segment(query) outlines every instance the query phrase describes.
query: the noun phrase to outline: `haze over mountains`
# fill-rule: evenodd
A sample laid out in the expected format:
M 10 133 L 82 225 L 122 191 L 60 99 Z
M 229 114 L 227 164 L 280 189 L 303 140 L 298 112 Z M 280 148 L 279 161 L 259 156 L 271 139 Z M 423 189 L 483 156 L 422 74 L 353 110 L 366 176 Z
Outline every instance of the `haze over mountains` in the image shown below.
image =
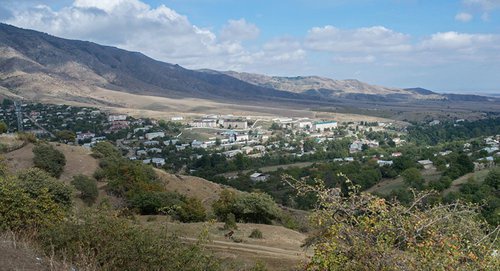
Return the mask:
M 107 99 L 94 96 L 95 92 L 115 91 L 136 94 L 166 97 L 175 99 L 194 98 L 220 102 L 230 101 L 234 102 L 271 101 L 276 102 L 324 104 L 333 103 L 339 99 L 395 102 L 406 101 L 459 99 L 486 100 L 490 98 L 468 95 L 444 95 L 421 89 L 401 89 L 370 85 L 356 80 L 336 80 L 314 76 L 284 77 L 274 77 L 255 74 L 206 70 L 190 70 L 177 65 L 157 61 L 140 53 L 127 51 L 113 47 L 99 45 L 91 42 L 62 39 L 35 31 L 23 29 L 0 23 L 0 93 L 10 96 L 16 95 L 30 100 L 49 100 L 54 97 L 59 100 L 82 101 L 105 104 L 111 102 Z

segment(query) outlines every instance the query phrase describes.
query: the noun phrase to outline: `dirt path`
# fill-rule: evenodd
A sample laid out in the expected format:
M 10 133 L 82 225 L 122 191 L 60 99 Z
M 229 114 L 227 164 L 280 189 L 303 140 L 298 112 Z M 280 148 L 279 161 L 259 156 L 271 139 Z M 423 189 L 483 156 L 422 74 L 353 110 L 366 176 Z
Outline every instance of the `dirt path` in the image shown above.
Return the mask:
M 243 243 L 236 243 L 232 241 L 226 241 L 212 240 L 206 247 L 225 250 L 230 251 L 236 251 L 249 252 L 265 256 L 283 258 L 283 257 L 296 260 L 302 260 L 307 254 L 311 255 L 305 251 L 299 251 L 259 245 Z M 198 240 L 195 238 L 184 238 L 182 239 L 195 242 Z

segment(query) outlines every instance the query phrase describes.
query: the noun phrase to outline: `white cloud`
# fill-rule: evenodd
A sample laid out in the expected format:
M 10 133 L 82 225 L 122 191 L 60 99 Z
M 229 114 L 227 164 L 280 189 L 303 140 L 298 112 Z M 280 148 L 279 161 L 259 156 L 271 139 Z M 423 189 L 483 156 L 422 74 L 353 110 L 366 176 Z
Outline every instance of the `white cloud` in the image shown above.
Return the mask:
M 462 2 L 467 9 L 471 9 L 475 11 L 477 14 L 477 12 L 482 13 L 480 18 L 484 21 L 488 21 L 490 17 L 490 13 L 494 11 L 495 10 L 500 8 L 500 0 L 462 0 Z
M 457 14 L 456 13 L 455 20 L 463 22 L 468 22 L 472 20 L 473 18 L 473 16 L 471 14 L 463 12 Z
M 229 20 L 227 24 L 223 26 L 220 32 L 220 39 L 226 41 L 236 41 L 251 40 L 256 38 L 259 36 L 260 32 L 259 28 L 254 24 L 249 23 L 244 19 L 242 18 L 238 20 Z
M 340 52 L 387 52 L 389 53 L 404 52 L 411 50 L 411 46 L 408 42 L 410 37 L 405 34 L 393 31 L 382 26 L 377 26 L 354 29 L 340 29 L 330 25 L 322 27 L 314 27 L 309 31 L 305 40 L 305 44 L 306 48 L 319 51 Z
M 477 49 L 491 47 L 498 47 L 497 43 L 498 41 L 498 36 L 491 34 L 473 34 L 453 32 L 440 32 L 429 36 L 431 37 L 421 42 L 420 47 L 422 49 L 431 50 L 438 49 L 453 49 L 457 50 L 466 49 Z

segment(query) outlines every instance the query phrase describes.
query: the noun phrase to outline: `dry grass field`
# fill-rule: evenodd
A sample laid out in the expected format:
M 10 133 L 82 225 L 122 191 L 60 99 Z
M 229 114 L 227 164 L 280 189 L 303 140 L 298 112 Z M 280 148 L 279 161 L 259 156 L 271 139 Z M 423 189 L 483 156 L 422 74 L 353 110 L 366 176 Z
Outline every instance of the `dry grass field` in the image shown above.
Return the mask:
M 254 224 L 246 224 L 238 223 L 238 229 L 234 231 L 233 239 L 223 236 L 230 231 L 223 229 L 223 223 L 180 223 L 170 222 L 167 217 L 157 216 L 143 216 L 139 218 L 141 224 L 155 229 L 164 230 L 174 233 L 189 242 L 195 242 L 200 233 L 207 232 L 209 241 L 205 246 L 215 252 L 219 257 L 239 263 L 246 267 L 252 266 L 257 262 L 263 262 L 269 270 L 291 270 L 299 266 L 304 263 L 308 256 L 312 256 L 312 250 L 301 247 L 308 235 L 285 228 L 281 226 Z M 260 230 L 263 235 L 263 239 L 257 239 L 249 238 L 250 233 L 255 229 Z M 242 242 L 236 242 L 232 240 L 239 240 Z

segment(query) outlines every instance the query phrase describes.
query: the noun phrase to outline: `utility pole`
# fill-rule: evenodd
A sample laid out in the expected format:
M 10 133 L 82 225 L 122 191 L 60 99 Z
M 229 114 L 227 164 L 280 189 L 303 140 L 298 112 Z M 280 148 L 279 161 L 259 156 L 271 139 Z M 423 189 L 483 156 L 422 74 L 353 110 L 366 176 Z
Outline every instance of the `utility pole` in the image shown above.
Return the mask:
M 21 103 L 18 101 L 14 101 L 15 108 L 17 117 L 18 131 L 18 132 L 22 132 L 23 130 L 22 113 Z

